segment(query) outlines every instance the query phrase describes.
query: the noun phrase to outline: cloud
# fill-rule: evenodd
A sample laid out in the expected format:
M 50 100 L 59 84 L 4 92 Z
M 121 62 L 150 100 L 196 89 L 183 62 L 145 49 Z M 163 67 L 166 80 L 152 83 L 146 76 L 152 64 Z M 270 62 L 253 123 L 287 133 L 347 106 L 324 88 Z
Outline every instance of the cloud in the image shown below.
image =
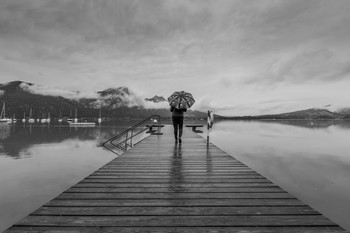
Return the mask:
M 226 104 L 226 103 L 221 101 L 217 101 L 215 97 L 209 95 L 205 95 L 197 100 L 196 101 L 192 108 L 194 110 L 204 111 L 205 112 L 209 110 L 213 110 L 214 112 L 218 111 L 233 110 L 237 108 L 237 106 L 236 105 Z
M 169 103 L 167 101 L 155 103 L 153 102 L 145 101 L 144 104 L 144 108 L 149 109 L 164 109 L 164 108 L 166 109 L 170 108 L 169 105 Z
M 168 96 L 173 90 L 189 89 L 198 99 L 197 107 L 204 110 L 208 108 L 246 112 L 259 108 L 256 99 L 280 99 L 282 95 L 278 92 L 272 93 L 269 89 L 280 89 L 283 94 L 292 86 L 299 91 L 305 86 L 313 88 L 313 84 L 323 83 L 319 96 L 325 95 L 328 84 L 343 82 L 349 74 L 349 61 L 348 56 L 350 31 L 348 30 L 350 5 L 349 0 L 297 0 L 289 1 L 277 0 L 259 1 L 225 0 L 150 0 L 146 1 L 132 0 L 103 0 L 99 1 L 83 0 L 33 0 L 26 2 L 19 0 L 1 0 L 0 5 L 0 76 L 9 81 L 18 80 L 58 86 L 60 90 L 44 87 L 37 87 L 31 91 L 53 95 L 57 94 L 71 98 L 90 92 L 87 96 L 94 95 L 93 90 L 99 90 L 117 86 L 126 86 L 143 91 L 140 95 L 149 96 L 151 92 Z M 209 92 L 213 101 L 204 96 Z M 158 107 L 145 102 L 146 107 Z M 66 86 L 70 90 L 76 89 L 81 92 L 67 91 Z M 290 91 L 291 96 L 296 95 Z
M 314 49 L 312 50 L 307 50 L 287 58 L 280 58 L 270 64 L 264 73 L 260 74 L 259 77 L 252 77 L 245 81 L 247 83 L 254 83 L 258 82 L 268 84 L 268 85 L 282 83 L 299 84 L 311 82 L 333 82 L 345 79 L 350 76 L 350 61 L 340 61 L 336 55 L 330 49 Z
M 84 92 L 65 90 L 60 88 L 45 86 L 46 85 L 36 84 L 29 85 L 26 83 L 21 83 L 20 86 L 23 89 L 29 92 L 36 94 L 52 96 L 60 96 L 71 99 L 88 98 L 97 98 L 98 94 L 94 92 Z

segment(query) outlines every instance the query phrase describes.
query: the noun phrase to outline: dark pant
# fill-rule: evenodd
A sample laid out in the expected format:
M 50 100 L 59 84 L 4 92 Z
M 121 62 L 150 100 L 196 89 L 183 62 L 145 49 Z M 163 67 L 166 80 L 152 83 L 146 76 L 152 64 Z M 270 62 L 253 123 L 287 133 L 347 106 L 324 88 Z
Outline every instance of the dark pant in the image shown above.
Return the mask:
M 181 138 L 183 130 L 183 123 L 184 117 L 182 116 L 172 116 L 173 125 L 174 127 L 174 131 L 175 139 L 180 138 Z

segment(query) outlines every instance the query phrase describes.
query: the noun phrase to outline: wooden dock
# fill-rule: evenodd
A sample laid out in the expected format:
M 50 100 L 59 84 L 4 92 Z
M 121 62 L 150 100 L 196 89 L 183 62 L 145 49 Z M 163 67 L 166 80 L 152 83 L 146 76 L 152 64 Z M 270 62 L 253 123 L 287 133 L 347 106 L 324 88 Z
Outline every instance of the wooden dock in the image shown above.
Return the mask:
M 211 144 L 208 149 L 203 138 L 188 129 L 184 129 L 183 144 L 174 144 L 172 127 L 166 126 L 162 129 L 163 135 L 154 135 L 150 136 L 122 155 L 107 164 L 31 214 L 11 227 L 5 232 L 83 232 L 87 233 L 108 232 L 122 232 L 126 233 L 145 232 L 182 232 L 194 233 L 198 232 L 277 233 L 298 233 L 302 232 L 313 233 L 338 233 L 346 231 L 262 176 L 218 148 Z

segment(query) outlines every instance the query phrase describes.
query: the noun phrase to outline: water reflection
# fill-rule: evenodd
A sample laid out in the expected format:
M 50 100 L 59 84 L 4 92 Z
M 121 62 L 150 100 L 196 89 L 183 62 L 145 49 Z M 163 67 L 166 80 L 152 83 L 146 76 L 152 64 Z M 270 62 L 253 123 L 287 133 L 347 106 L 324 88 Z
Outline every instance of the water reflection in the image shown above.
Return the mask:
M 39 144 L 50 144 L 59 143 L 66 140 L 73 139 L 81 141 L 88 141 L 92 140 L 96 141 L 96 145 L 100 146 L 102 142 L 103 142 L 114 135 L 119 134 L 124 128 L 117 127 L 103 126 L 88 128 L 82 128 L 57 125 L 19 125 L 15 126 L 10 126 L 1 128 L 0 131 L 1 138 L 0 143 L 0 156 L 10 156 L 17 159 L 29 157 L 28 150 L 31 146 Z
M 183 192 L 185 188 L 183 186 L 184 181 L 184 177 L 182 151 L 182 144 L 176 143 L 175 142 L 173 149 L 173 155 L 171 159 L 170 181 L 170 190 L 173 192 Z
M 9 137 L 10 135 L 10 126 L 6 124 L 0 124 L 0 139 L 3 140 Z
M 348 230 L 350 230 L 348 219 L 350 212 L 350 158 L 349 154 L 350 148 L 349 140 L 350 136 L 350 121 L 312 121 L 300 121 L 224 121 L 216 123 L 211 134 L 211 141 L 224 150 L 285 189 L 292 194 L 308 204 Z
M 248 121 L 238 120 L 233 122 L 250 123 L 257 123 L 274 124 L 289 125 L 298 127 L 309 128 L 314 128 L 316 129 L 332 127 L 337 127 L 345 129 L 350 129 L 350 121 L 344 120 L 302 120 L 293 119 L 289 120 L 260 120 L 262 121 L 253 120 Z M 216 121 L 216 123 L 225 122 L 230 122 L 226 120 L 218 120 L 220 121 Z
M 208 148 L 206 151 L 206 171 L 208 174 L 212 172 L 212 153 L 210 149 Z
M 128 126 L 103 126 L 91 128 L 72 128 L 61 125 L 16 125 L 0 129 L 1 138 L 0 141 L 0 184 L 1 189 L 0 196 L 0 233 L 10 226 L 82 179 L 106 163 L 115 158 L 115 154 L 98 147 L 102 141 L 106 140 L 112 136 L 125 130 Z

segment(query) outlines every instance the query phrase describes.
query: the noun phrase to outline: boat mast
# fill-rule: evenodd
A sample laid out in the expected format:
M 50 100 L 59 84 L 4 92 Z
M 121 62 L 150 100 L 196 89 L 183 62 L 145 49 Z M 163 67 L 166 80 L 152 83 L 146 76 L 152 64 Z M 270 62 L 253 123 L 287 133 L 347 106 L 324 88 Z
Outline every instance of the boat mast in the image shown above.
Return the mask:
M 99 114 L 98 123 L 101 123 L 102 122 L 101 113 L 101 103 L 100 101 L 100 105 Z
M 77 123 L 78 122 L 77 113 L 77 108 L 75 108 L 75 115 L 74 122 Z
M 3 102 L 3 105 L 0 118 L 3 119 L 7 118 L 6 117 L 5 106 L 5 102 Z
M 3 106 L 1 111 L 0 118 L 1 119 L 5 118 L 5 102 L 3 102 Z

